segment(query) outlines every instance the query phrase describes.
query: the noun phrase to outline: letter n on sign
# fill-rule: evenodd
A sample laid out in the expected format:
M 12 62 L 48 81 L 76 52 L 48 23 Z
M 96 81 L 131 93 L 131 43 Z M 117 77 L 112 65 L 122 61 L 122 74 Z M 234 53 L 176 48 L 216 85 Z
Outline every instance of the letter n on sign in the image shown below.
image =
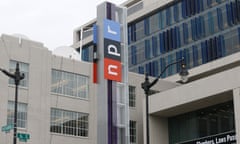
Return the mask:
M 107 79 L 115 81 L 121 82 L 122 76 L 122 67 L 121 62 L 114 60 L 106 58 L 104 58 L 104 78 Z

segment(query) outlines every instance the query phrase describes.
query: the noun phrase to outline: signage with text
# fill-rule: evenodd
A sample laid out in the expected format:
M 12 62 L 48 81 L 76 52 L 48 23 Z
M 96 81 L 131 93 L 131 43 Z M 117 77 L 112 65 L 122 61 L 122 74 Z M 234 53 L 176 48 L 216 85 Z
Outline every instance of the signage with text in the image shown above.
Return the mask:
M 195 140 L 179 143 L 177 144 L 235 144 L 236 142 L 236 136 L 235 132 L 225 132 L 227 133 L 223 133 L 216 135 L 207 137 Z
M 105 19 L 104 22 L 104 78 L 107 79 L 115 81 L 121 82 L 122 74 L 121 59 L 121 55 L 120 34 L 120 24 L 116 22 L 109 20 Z

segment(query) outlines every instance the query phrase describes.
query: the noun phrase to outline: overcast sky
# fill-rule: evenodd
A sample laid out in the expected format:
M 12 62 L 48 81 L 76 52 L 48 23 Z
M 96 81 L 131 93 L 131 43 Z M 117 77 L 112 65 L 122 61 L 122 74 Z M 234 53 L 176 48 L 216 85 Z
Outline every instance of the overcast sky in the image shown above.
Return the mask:
M 22 34 L 26 36 L 30 39 L 36 41 L 42 42 L 48 49 L 52 50 L 60 46 L 68 46 L 72 44 L 73 38 L 73 30 L 96 17 L 96 6 L 106 0 L 0 0 L 0 34 L 10 34 L 8 35 L 17 34 Z M 108 1 L 117 4 L 121 4 L 127 0 L 108 0 Z

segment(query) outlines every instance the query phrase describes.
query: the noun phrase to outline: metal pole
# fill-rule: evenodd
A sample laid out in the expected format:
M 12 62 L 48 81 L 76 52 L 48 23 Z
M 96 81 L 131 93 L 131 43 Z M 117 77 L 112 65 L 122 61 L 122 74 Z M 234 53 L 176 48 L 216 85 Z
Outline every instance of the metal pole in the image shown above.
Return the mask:
M 180 75 L 182 76 L 186 76 L 188 75 L 188 71 L 187 71 L 184 59 L 183 57 L 182 59 L 172 63 L 168 64 L 161 72 L 159 76 L 155 78 L 152 82 L 149 82 L 148 74 L 146 72 L 145 77 L 145 81 L 141 84 L 142 90 L 143 88 L 146 96 L 146 144 L 150 144 L 150 140 L 149 135 L 150 137 L 149 126 L 149 105 L 148 100 L 149 102 L 149 96 L 150 88 L 156 84 L 163 74 L 169 67 L 175 64 L 182 63 L 181 68 Z
M 25 76 L 21 77 L 19 67 L 19 63 L 17 63 L 16 66 L 16 70 L 14 74 L 15 76 L 15 80 L 14 78 L 15 82 L 15 101 L 14 116 L 14 133 L 13 144 L 16 144 L 17 142 L 17 117 L 18 101 L 18 87 L 20 80 L 24 78 L 24 77 Z
M 15 87 L 16 85 L 15 92 L 15 101 L 14 116 L 14 132 L 13 136 L 14 136 L 13 140 L 13 144 L 16 144 L 17 142 L 17 114 L 18 104 L 17 106 L 18 102 L 18 85 L 16 82 Z
M 147 140 L 147 144 L 149 144 L 149 114 L 148 116 L 149 110 L 149 106 L 148 101 L 149 97 L 148 99 L 149 93 L 149 88 L 147 92 L 146 90 L 146 134 Z
M 15 83 L 15 99 L 14 114 L 14 127 L 13 140 L 13 144 L 17 144 L 17 114 L 18 98 L 18 87 L 20 80 L 24 79 L 24 74 L 21 75 L 20 72 L 19 67 L 19 63 L 16 64 L 16 69 L 14 74 L 10 73 L 9 72 L 5 70 L 0 68 L 0 72 L 1 71 L 6 75 L 11 78 L 14 79 Z
M 146 72 L 145 77 L 145 81 L 146 82 L 142 83 L 142 87 L 144 90 L 146 97 L 146 144 L 149 144 L 149 114 L 148 116 L 149 110 L 149 106 L 148 102 L 149 98 L 148 99 L 149 95 L 149 91 L 150 89 L 149 85 L 151 84 L 149 81 L 148 75 Z

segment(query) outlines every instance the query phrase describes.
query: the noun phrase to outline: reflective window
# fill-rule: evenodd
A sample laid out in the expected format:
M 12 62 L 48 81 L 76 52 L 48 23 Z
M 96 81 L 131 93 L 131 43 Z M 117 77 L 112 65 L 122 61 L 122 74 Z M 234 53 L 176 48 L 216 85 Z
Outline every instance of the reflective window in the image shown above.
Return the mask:
M 29 64 L 24 63 L 20 62 L 18 62 L 19 64 L 19 69 L 21 74 L 23 73 L 25 77 L 24 78 L 24 79 L 20 81 L 19 86 L 26 87 L 28 87 L 29 77 Z M 16 67 L 17 61 L 11 60 L 10 59 L 9 72 L 14 74 L 16 70 Z M 11 79 L 9 79 L 9 84 L 15 85 L 14 79 L 9 78 Z
M 85 99 L 89 98 L 88 97 L 88 80 L 89 78 L 85 76 L 77 74 L 67 72 L 56 70 L 52 70 L 52 83 L 51 92 L 65 95 L 70 96 L 77 97 Z
M 77 136 L 88 137 L 88 123 L 89 125 L 88 118 L 88 114 L 76 112 L 63 110 L 58 109 L 54 108 L 51 108 L 51 121 L 50 132 L 63 134 Z
M 155 76 L 155 69 L 155 64 L 150 64 L 154 61 L 158 61 L 159 65 L 156 71 L 160 71 L 164 65 L 166 66 L 170 60 L 174 61 L 183 56 L 188 59 L 188 68 L 192 68 L 228 55 L 240 51 L 238 40 L 238 33 L 237 31 L 240 20 L 240 16 L 238 11 L 240 8 L 239 0 L 233 0 L 229 1 L 223 0 L 182 0 L 174 2 L 143 18 L 129 24 L 129 28 L 133 28 L 133 31 L 127 31 L 138 38 L 133 41 L 129 41 L 129 47 L 132 48 L 134 47 L 134 51 L 129 50 L 129 57 L 134 63 L 129 64 L 129 70 L 132 72 L 144 73 L 149 71 L 151 76 Z M 169 76 L 176 73 L 179 69 L 173 68 L 173 70 L 168 70 L 164 76 Z
M 26 128 L 27 118 L 27 104 L 23 103 L 18 103 L 17 116 L 17 127 L 22 128 Z M 7 125 L 12 124 L 14 124 L 14 114 L 15 104 L 14 106 L 15 102 L 14 101 L 10 101 L 8 102 L 7 119 Z
M 235 130 L 234 117 L 234 113 L 233 102 L 232 101 L 224 103 L 223 103 L 196 111 L 176 116 L 168 118 L 169 126 L 168 124 L 169 132 L 169 143 L 171 144 L 175 143 L 179 143 L 208 136 L 214 135 L 226 132 L 234 131 Z
M 136 144 L 137 141 L 136 140 L 137 133 L 136 126 L 136 121 L 134 121 L 130 120 L 129 131 L 130 129 L 130 143 L 132 144 Z
M 133 86 L 129 86 L 129 106 L 132 107 L 136 107 L 136 88 Z

